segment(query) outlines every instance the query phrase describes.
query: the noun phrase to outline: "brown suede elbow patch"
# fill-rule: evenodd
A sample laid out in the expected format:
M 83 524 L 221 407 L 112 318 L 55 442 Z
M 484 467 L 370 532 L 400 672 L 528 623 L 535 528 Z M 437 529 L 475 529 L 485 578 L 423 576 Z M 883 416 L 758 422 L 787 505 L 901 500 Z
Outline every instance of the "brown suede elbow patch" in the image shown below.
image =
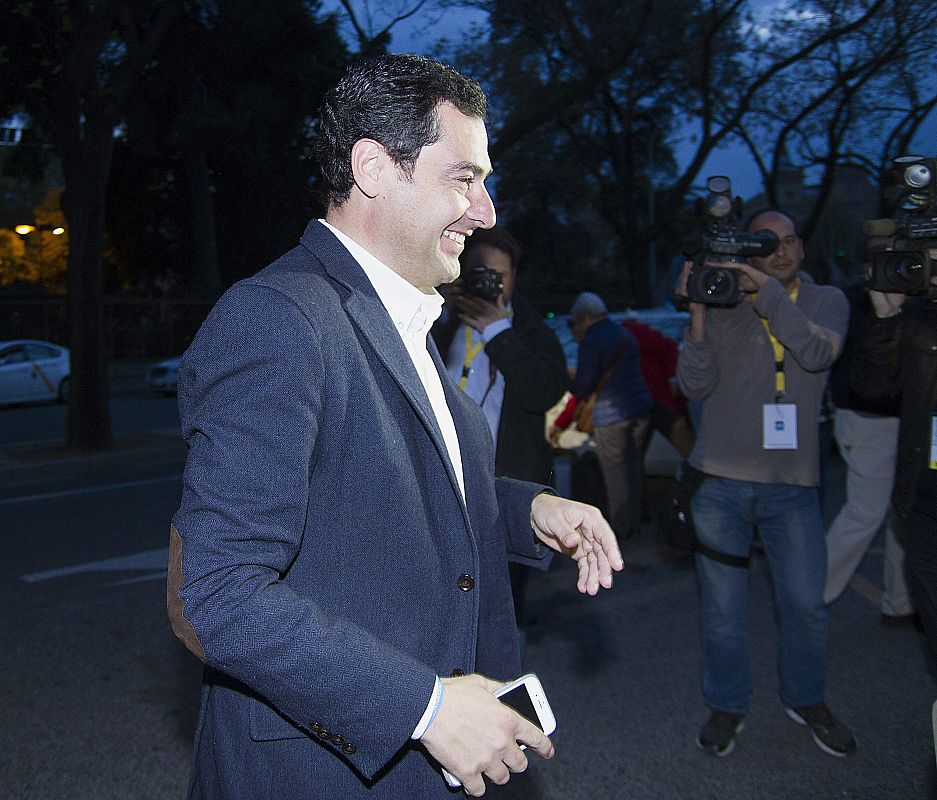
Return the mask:
M 183 602 L 179 594 L 183 582 L 182 561 L 182 538 L 175 526 L 171 524 L 168 554 L 167 583 L 167 609 L 171 626 L 175 634 L 186 647 L 204 663 L 206 654 L 197 637 L 193 626 L 184 616 Z

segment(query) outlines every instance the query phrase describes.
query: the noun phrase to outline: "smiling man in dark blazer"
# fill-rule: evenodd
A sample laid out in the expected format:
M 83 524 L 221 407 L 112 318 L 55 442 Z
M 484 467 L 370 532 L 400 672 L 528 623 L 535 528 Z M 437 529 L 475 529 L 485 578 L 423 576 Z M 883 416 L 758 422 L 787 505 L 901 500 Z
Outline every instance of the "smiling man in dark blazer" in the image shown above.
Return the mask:
M 392 54 L 354 64 L 323 102 L 318 153 L 329 198 L 326 220 L 311 222 L 297 247 L 251 278 L 232 287 L 212 311 L 183 360 L 178 381 L 182 428 L 189 450 L 182 501 L 171 530 L 168 603 L 174 631 L 206 663 L 189 796 L 203 798 L 449 798 L 439 765 L 456 775 L 473 797 L 527 767 L 518 740 L 543 757 L 552 756 L 552 743 L 536 727 L 495 699 L 493 692 L 521 671 L 507 571 L 508 559 L 542 566 L 550 549 L 577 559 L 579 591 L 595 594 L 623 564 L 612 531 L 596 509 L 551 495 L 543 486 L 494 476 L 494 449 L 483 413 L 450 382 L 428 333 L 442 303 L 434 287 L 456 279 L 465 238 L 496 221 L 484 181 L 490 173 L 483 94 L 476 83 L 433 60 Z

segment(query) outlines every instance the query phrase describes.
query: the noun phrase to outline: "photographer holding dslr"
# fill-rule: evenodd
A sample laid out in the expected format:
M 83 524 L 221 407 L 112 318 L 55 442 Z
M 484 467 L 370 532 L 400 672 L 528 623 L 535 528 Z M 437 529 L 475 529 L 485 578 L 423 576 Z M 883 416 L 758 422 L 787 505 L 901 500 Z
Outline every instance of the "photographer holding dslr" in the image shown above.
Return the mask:
M 830 367 L 839 354 L 848 324 L 848 302 L 840 290 L 799 278 L 804 249 L 789 215 L 773 209 L 756 214 L 743 234 L 724 222 L 704 243 L 705 253 L 685 265 L 676 292 L 690 298 L 691 322 L 676 371 L 680 386 L 688 398 L 702 401 L 701 427 L 688 464 L 706 474 L 690 506 L 698 539 L 708 551 L 694 556 L 700 585 L 703 659 L 701 688 L 711 712 L 696 740 L 703 753 L 721 757 L 730 754 L 750 704 L 752 681 L 748 634 L 749 553 L 756 529 L 772 573 L 779 634 L 780 697 L 785 711 L 796 723 L 810 727 L 818 747 L 830 754 L 843 757 L 856 751 L 855 739 L 825 704 L 827 611 L 822 598 L 827 560 L 817 489 L 820 476 L 818 434 L 820 409 Z M 710 183 L 709 215 L 720 218 L 737 217 L 727 179 Z M 698 279 L 701 271 L 711 273 L 704 282 Z
M 898 539 L 903 539 L 910 588 L 931 650 L 937 658 L 937 266 L 937 159 L 908 155 L 896 160 L 903 184 L 897 201 L 899 212 L 894 220 L 873 220 L 866 224 L 866 235 L 886 238 L 886 248 L 872 254 L 869 295 L 876 319 L 865 331 L 850 371 L 850 386 L 873 397 L 897 399 L 901 405 L 895 478 L 891 499 L 898 526 Z
M 461 277 L 455 283 L 438 288 L 446 299 L 444 316 L 431 330 L 453 380 L 480 405 L 487 418 L 496 446 L 496 475 L 549 484 L 553 466 L 552 452 L 545 438 L 545 412 L 558 402 L 570 384 L 565 357 L 558 339 L 530 303 L 514 291 L 522 247 L 506 229 L 478 229 L 466 242 L 461 258 Z
M 545 437 L 545 413 L 560 400 L 569 385 L 565 356 L 557 337 L 531 305 L 514 291 L 522 247 L 507 230 L 499 226 L 489 229 L 478 229 L 466 241 L 460 260 L 462 277 L 454 283 L 438 288 L 446 300 L 443 315 L 431 331 L 452 379 L 483 409 L 495 444 L 495 475 L 550 485 L 553 469 L 553 452 Z M 524 599 L 529 568 L 512 562 L 509 567 L 518 626 L 524 623 Z

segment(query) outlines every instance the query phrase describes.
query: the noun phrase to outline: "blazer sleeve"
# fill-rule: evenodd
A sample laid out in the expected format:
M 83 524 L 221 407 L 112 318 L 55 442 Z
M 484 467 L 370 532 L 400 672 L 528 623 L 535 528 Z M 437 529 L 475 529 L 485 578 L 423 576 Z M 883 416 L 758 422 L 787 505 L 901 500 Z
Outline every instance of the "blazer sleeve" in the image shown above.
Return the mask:
M 170 584 L 175 569 L 182 612 L 172 621 L 195 638 L 205 663 L 245 684 L 307 733 L 318 722 L 354 743 L 357 752 L 346 755 L 364 775 L 374 775 L 405 745 L 431 697 L 436 672 L 351 621 L 329 614 L 310 596 L 300 595 L 282 580 L 299 552 L 305 536 L 323 534 L 322 546 L 335 546 L 339 536 L 328 525 L 341 525 L 340 519 L 323 521 L 324 530 L 306 531 L 309 471 L 315 463 L 318 428 L 328 382 L 320 340 L 314 327 L 289 298 L 266 286 L 238 284 L 220 301 L 181 362 L 179 397 L 183 434 L 189 448 L 181 504 L 173 520 L 178 562 L 170 565 Z
M 530 518 L 531 505 L 535 497 L 544 492 L 554 493 L 550 487 L 506 477 L 498 477 L 495 485 L 500 515 L 505 529 L 507 551 L 510 561 L 546 570 L 552 561 L 553 551 L 546 547 L 534 536 Z

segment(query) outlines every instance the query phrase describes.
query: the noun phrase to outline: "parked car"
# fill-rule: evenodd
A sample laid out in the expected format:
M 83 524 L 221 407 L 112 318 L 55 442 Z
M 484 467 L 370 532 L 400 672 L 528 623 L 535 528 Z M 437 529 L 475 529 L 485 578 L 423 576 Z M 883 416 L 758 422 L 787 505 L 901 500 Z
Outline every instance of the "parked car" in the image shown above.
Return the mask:
M 50 400 L 66 402 L 68 398 L 70 369 L 70 354 L 68 349 L 53 343 L 39 340 L 12 340 L 0 342 L 0 405 Z
M 177 384 L 179 365 L 181 360 L 181 356 L 164 360 L 152 366 L 148 371 L 146 377 L 146 383 L 152 389 L 167 395 L 175 394 L 177 390 Z

